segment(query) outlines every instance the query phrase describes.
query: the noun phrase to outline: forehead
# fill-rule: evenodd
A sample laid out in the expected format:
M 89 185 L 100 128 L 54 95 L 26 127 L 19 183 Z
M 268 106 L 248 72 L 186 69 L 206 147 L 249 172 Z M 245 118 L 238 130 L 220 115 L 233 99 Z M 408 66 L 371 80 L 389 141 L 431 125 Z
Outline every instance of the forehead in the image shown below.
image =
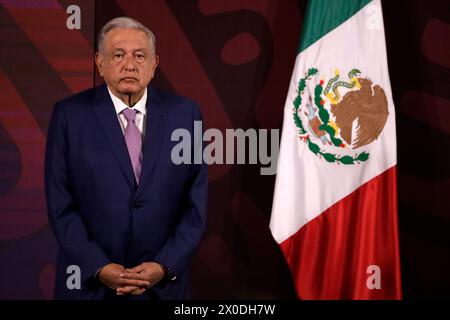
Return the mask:
M 104 39 L 105 47 L 111 49 L 121 48 L 124 49 L 150 49 L 150 39 L 144 31 L 133 29 L 127 29 L 117 28 L 110 31 L 106 34 Z

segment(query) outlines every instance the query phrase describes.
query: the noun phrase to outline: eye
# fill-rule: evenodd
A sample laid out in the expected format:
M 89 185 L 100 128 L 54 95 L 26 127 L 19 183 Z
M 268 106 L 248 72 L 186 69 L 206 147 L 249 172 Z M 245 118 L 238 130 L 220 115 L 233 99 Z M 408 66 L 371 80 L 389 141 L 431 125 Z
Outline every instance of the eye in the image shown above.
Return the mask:
M 141 53 L 137 53 L 135 56 L 137 61 L 139 62 L 143 62 L 145 59 L 145 55 Z
M 113 59 L 117 61 L 123 60 L 122 59 L 124 55 L 123 53 L 116 53 L 113 55 Z

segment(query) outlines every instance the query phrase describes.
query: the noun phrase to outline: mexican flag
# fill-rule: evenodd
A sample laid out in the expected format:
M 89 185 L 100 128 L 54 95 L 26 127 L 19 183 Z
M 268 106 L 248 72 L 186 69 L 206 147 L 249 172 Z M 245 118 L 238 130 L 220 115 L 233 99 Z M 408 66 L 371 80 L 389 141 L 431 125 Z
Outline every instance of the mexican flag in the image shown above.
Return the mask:
M 388 72 L 381 1 L 377 0 L 310 0 L 306 13 L 299 51 L 296 61 L 285 106 L 283 127 L 270 225 L 272 235 L 279 245 L 288 263 L 299 299 L 401 299 L 401 278 L 398 240 L 395 113 Z

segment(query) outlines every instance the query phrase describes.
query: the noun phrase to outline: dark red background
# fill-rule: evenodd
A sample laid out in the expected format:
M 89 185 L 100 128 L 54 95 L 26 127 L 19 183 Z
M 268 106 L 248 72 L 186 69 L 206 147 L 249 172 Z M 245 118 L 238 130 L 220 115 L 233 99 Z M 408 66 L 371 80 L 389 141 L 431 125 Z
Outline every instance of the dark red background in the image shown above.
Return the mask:
M 50 113 L 55 101 L 101 82 L 95 73 L 93 59 L 96 32 L 111 17 L 127 15 L 138 19 L 155 32 L 161 63 L 153 85 L 196 99 L 201 104 L 207 128 L 281 128 L 283 107 L 296 54 L 306 1 L 284 0 L 182 0 L 120 1 L 0 0 L 0 299 L 47 299 L 52 297 L 56 244 L 47 223 L 43 182 L 43 167 L 45 139 Z M 450 29 L 450 8 L 447 0 L 404 0 L 400 1 L 383 1 L 387 45 L 391 79 L 397 113 L 400 235 L 404 294 L 405 299 L 450 297 L 450 201 Z M 210 166 L 210 189 L 207 231 L 192 265 L 194 298 L 295 298 L 287 267 L 268 229 L 275 176 L 260 176 L 258 165 Z M 68 30 L 66 7 L 75 3 L 81 7 L 81 30 Z

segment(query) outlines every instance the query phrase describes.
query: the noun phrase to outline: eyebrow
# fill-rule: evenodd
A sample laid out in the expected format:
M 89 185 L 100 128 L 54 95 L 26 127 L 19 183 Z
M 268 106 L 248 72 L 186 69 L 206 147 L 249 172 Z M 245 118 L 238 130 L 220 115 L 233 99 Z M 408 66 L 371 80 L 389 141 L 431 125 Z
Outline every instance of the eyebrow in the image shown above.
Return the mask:
M 126 50 L 122 48 L 114 48 L 113 51 L 121 51 L 126 52 Z M 133 52 L 141 51 L 145 51 L 145 48 L 137 48 L 139 49 L 134 49 Z

